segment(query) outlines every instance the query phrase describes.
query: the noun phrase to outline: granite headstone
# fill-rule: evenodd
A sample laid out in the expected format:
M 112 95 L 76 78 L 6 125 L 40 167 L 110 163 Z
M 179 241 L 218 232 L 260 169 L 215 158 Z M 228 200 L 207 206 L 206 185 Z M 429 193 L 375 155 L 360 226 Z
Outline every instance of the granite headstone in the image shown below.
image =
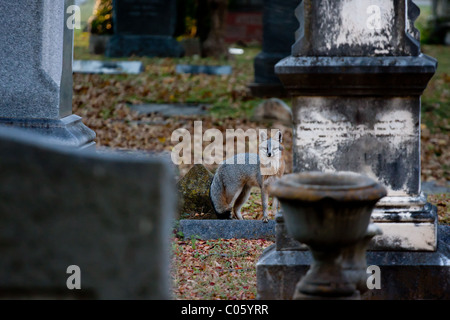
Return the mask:
M 52 139 L 64 142 L 68 145 L 81 148 L 94 145 L 95 133 L 83 124 L 80 117 L 72 114 L 72 66 L 73 44 L 73 30 L 67 26 L 67 21 L 70 17 L 66 9 L 73 4 L 73 0 L 58 1 L 42 0 L 44 1 L 6 0 L 0 2 L 0 42 L 3 48 L 0 53 L 0 125 L 5 125 L 25 128 L 48 136 Z
M 299 23 L 295 16 L 294 12 L 299 2 L 298 0 L 264 0 L 263 25 L 263 46 L 262 51 L 255 57 L 254 64 L 254 82 L 249 86 L 253 96 L 266 96 L 270 97 L 277 96 L 286 96 L 287 94 L 278 77 L 275 73 L 274 67 L 277 62 L 291 54 L 291 48 L 295 41 L 295 32 L 299 27 Z
M 135 55 L 140 56 L 159 56 L 178 57 L 182 56 L 184 51 L 182 47 L 173 37 L 175 31 L 177 10 L 176 9 L 176 0 L 114 0 L 113 5 L 114 35 L 110 40 L 107 46 L 106 55 L 110 57 L 118 57 Z

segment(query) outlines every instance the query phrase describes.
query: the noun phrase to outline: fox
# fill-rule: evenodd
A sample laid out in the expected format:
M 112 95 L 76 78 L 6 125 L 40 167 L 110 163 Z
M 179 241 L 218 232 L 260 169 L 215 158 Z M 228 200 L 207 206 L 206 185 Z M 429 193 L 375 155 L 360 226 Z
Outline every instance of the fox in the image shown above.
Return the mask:
M 234 215 L 238 220 L 243 220 L 241 209 L 250 196 L 251 187 L 259 187 L 261 190 L 261 194 L 263 214 L 263 222 L 268 222 L 268 185 L 279 178 L 284 174 L 285 166 L 285 161 L 283 155 L 282 133 L 279 129 L 269 140 L 265 130 L 261 130 L 259 135 L 260 141 L 258 148 L 258 154 L 252 153 L 240 153 L 223 161 L 215 173 L 212 180 L 210 190 L 210 197 L 213 209 L 219 219 L 232 219 Z M 278 199 L 274 198 L 272 207 L 277 214 L 279 205 Z

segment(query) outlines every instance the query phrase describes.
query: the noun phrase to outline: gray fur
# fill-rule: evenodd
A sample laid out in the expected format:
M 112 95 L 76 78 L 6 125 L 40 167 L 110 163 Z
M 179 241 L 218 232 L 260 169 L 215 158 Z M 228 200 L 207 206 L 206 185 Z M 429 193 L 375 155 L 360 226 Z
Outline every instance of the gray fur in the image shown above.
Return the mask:
M 216 172 L 211 183 L 210 194 L 211 201 L 218 217 L 222 219 L 231 219 L 232 213 L 238 218 L 242 220 L 241 209 L 250 196 L 250 191 L 252 187 L 259 187 L 261 190 L 261 196 L 264 216 L 263 221 L 267 222 L 268 218 L 268 196 L 267 187 L 269 183 L 278 178 L 281 174 L 270 176 L 265 176 L 261 174 L 261 164 L 259 154 L 252 154 L 246 153 L 244 154 L 238 154 L 224 161 Z M 281 152 L 282 148 L 279 148 L 280 143 L 272 143 L 272 139 L 263 141 L 260 145 L 260 153 L 270 157 Z M 273 209 L 277 210 L 278 203 L 274 201 Z M 273 150 L 274 145 L 280 150 Z M 282 169 L 284 172 L 284 162 Z

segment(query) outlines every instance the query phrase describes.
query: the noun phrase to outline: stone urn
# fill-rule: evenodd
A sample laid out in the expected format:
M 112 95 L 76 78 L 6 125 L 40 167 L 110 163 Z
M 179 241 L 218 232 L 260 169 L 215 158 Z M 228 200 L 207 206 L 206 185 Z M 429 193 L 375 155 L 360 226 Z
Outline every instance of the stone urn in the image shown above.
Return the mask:
M 284 219 L 288 233 L 295 239 L 309 247 L 314 260 L 308 272 L 298 283 L 293 298 L 298 299 L 327 297 L 334 298 L 359 297 L 360 276 L 355 276 L 355 270 L 361 271 L 361 252 L 364 253 L 365 264 L 365 251 L 369 238 L 377 233 L 368 230 L 372 211 L 378 200 L 386 195 L 386 189 L 375 181 L 363 175 L 351 172 L 324 173 L 320 172 L 305 172 L 286 175 L 269 186 L 269 193 L 278 198 L 282 204 Z

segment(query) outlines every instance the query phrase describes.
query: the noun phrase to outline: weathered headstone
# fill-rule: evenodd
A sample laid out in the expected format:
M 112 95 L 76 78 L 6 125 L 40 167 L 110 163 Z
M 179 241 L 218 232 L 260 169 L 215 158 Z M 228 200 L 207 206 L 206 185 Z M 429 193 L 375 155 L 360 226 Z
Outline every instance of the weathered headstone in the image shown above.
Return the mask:
M 179 231 L 181 231 L 185 239 L 191 239 L 194 237 L 204 240 L 217 239 L 264 239 L 274 241 L 275 239 L 275 221 L 269 219 L 268 223 L 263 223 L 259 220 L 224 220 L 206 219 L 202 220 L 192 219 L 180 219 Z
M 291 55 L 277 64 L 276 71 L 286 88 L 293 96 L 294 124 L 296 135 L 294 139 L 294 171 L 353 171 L 363 173 L 378 180 L 388 188 L 388 196 L 380 200 L 373 217 L 383 230 L 383 236 L 376 238 L 377 249 L 426 250 L 432 251 L 436 249 L 436 209 L 428 204 L 420 189 L 420 96 L 436 70 L 437 60 L 420 53 L 419 35 L 413 24 L 420 11 L 411 1 L 403 0 L 396 5 L 390 0 L 365 1 L 335 1 L 331 3 L 324 1 L 302 1 L 296 12 L 302 22 Z M 323 26 L 319 32 L 315 25 Z
M 110 40 L 107 47 L 106 55 L 110 57 L 118 57 L 135 55 L 140 56 L 159 56 L 178 57 L 183 55 L 183 48 L 173 37 L 176 25 L 176 0 L 114 0 L 113 5 L 114 27 L 114 35 Z
M 169 158 L 153 158 L 148 156 L 107 152 L 97 153 L 91 150 L 79 151 L 49 144 L 47 140 L 18 129 L 0 128 L 0 250 L 0 298 L 101 299 L 169 299 L 169 233 L 175 210 L 175 192 L 172 168 Z M 77 283 L 77 273 L 68 267 L 74 265 L 79 267 L 79 289 L 70 290 L 66 284 L 72 285 Z
M 182 200 L 182 205 L 180 209 L 181 214 L 210 213 L 215 213 L 210 199 L 210 188 L 213 177 L 213 174 L 206 169 L 202 164 L 195 164 L 182 179 L 181 178 L 177 185 L 178 191 Z
M 292 51 L 292 55 L 279 62 L 274 69 L 293 98 L 294 130 L 293 144 L 294 160 L 294 172 L 311 171 L 352 171 L 362 173 L 377 180 L 387 187 L 388 195 L 379 202 L 372 216 L 374 221 L 382 230 L 383 234 L 374 238 L 370 247 L 377 250 L 412 251 L 411 256 L 423 259 L 414 252 L 425 251 L 433 263 L 420 270 L 421 274 L 412 280 L 417 282 L 416 297 L 427 297 L 426 271 L 433 272 L 433 286 L 441 286 L 438 282 L 441 276 L 449 273 L 449 256 L 445 245 L 437 246 L 438 241 L 436 208 L 428 203 L 420 188 L 420 96 L 436 70 L 437 60 L 420 53 L 419 33 L 414 27 L 414 22 L 420 13 L 418 8 L 411 0 L 342 0 L 334 1 L 316 0 L 302 0 L 296 10 L 300 25 Z M 277 245 L 262 258 L 258 265 L 260 297 L 264 299 L 280 298 L 289 290 L 284 284 L 298 280 L 291 277 L 300 275 L 293 271 L 305 263 L 304 248 L 287 236 L 283 216 L 277 216 Z M 403 270 L 406 274 L 416 267 L 399 259 L 395 264 L 391 259 L 383 262 L 387 280 L 387 273 Z M 388 289 L 377 292 L 376 297 L 387 297 Z M 277 259 L 281 256 L 292 256 L 292 260 Z M 391 286 L 407 286 L 392 281 Z M 277 285 L 272 285 L 275 279 L 281 279 Z
M 255 77 L 254 81 L 250 86 L 251 91 L 254 96 L 285 96 L 288 95 L 275 72 L 274 67 L 277 62 L 291 54 L 291 47 L 295 41 L 294 32 L 299 28 L 299 23 L 295 16 L 294 11 L 300 1 L 296 0 L 265 0 L 264 4 L 263 23 L 263 46 L 262 51 L 256 56 L 254 61 Z
M 83 124 L 80 117 L 72 114 L 72 69 L 73 31 L 68 26 L 69 15 L 66 9 L 74 2 L 70 0 L 60 1 L 44 1 L 8 0 L 0 2 L 0 42 L 4 49 L 0 51 L 0 125 L 5 125 L 24 128 L 47 135 L 53 140 L 63 142 L 68 145 L 81 148 L 94 145 L 95 133 Z

